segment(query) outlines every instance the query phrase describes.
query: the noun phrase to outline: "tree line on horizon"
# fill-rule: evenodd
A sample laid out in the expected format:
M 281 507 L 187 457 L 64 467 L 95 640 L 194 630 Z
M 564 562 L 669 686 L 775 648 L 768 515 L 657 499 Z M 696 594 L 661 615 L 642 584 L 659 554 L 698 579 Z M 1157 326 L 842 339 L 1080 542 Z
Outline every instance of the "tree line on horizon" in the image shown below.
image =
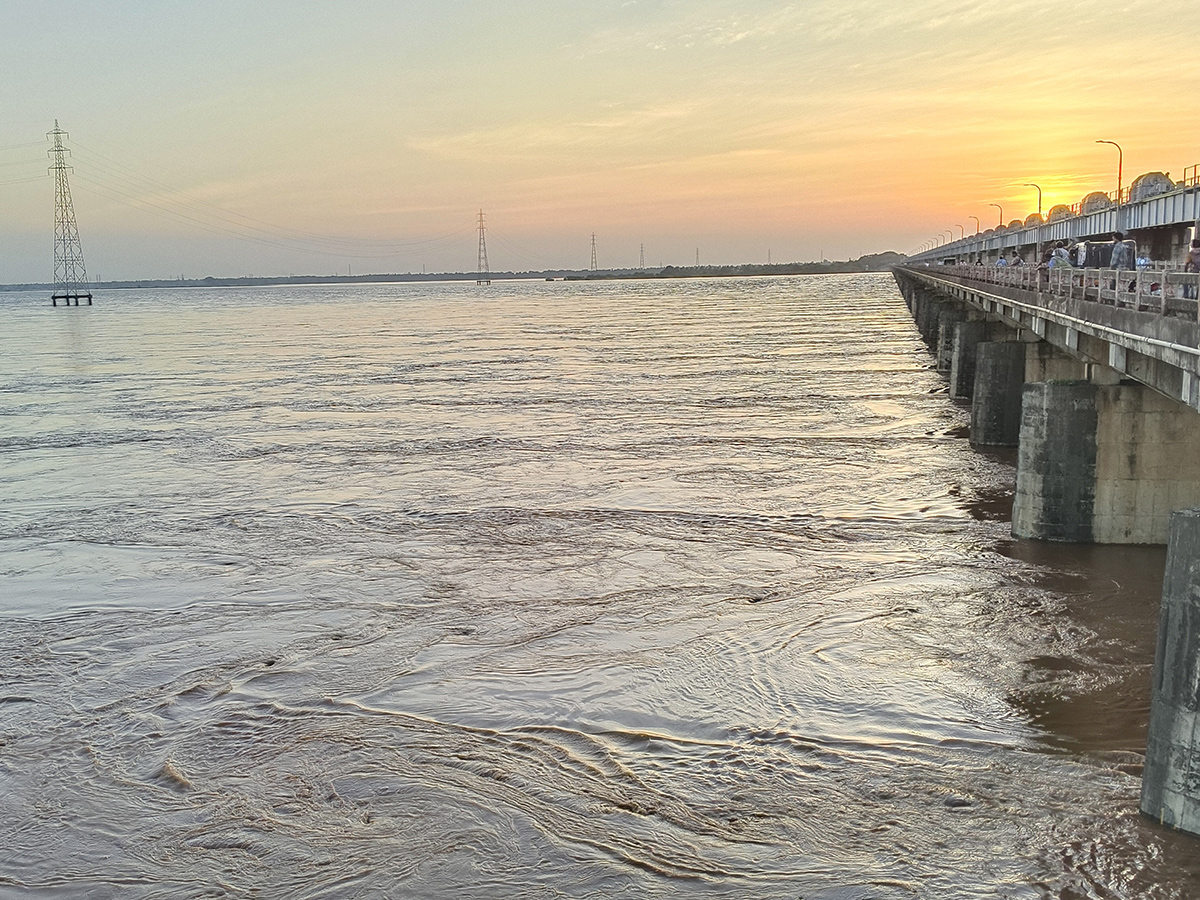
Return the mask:
M 531 271 L 493 271 L 486 274 L 491 279 L 529 279 L 602 280 L 631 278 L 730 277 L 760 275 L 829 274 L 884 271 L 906 259 L 904 254 L 888 251 L 861 256 L 855 260 L 709 266 L 677 266 L 593 270 L 567 269 Z M 100 282 L 92 286 L 116 289 L 175 287 L 209 287 L 443 281 L 475 281 L 479 275 L 476 271 L 448 273 L 411 273 L 336 275 L 240 276 L 220 277 L 208 276 L 196 279 L 149 279 Z M 51 289 L 50 283 L 0 284 L 0 291 L 31 291 Z

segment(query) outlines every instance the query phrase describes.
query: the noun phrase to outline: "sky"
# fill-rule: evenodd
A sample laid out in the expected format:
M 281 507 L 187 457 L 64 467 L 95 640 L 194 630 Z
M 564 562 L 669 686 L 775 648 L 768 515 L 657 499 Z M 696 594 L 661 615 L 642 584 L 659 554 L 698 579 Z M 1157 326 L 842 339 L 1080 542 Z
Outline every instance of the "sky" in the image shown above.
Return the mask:
M 1200 161 L 1200 134 L 1194 110 L 1200 79 L 1200 13 L 1195 0 L 1095 0 L 1083 6 L 1012 0 L 552 0 L 206 0 L 0 1 L 0 284 L 52 280 L 54 181 L 46 174 L 46 134 L 58 119 L 72 153 L 71 189 L 89 275 L 95 279 L 475 270 L 478 211 L 485 211 L 491 270 L 588 268 L 593 233 L 601 268 L 659 264 L 720 264 L 840 259 L 889 250 L 908 252 L 940 232 L 989 226 L 1026 215 L 1037 210 L 1037 182 L 1045 208 L 1117 186 L 1116 140 L 1123 148 L 1125 185 L 1144 171 L 1167 171 L 1175 178 Z

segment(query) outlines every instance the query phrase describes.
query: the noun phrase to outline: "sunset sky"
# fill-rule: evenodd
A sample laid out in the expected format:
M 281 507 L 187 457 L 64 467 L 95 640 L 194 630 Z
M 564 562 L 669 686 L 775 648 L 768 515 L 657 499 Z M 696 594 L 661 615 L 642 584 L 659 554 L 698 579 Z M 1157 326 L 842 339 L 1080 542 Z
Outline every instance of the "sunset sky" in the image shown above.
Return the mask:
M 1096 0 L 1086 5 L 984 0 L 587 0 L 358 0 L 351 2 L 35 2 L 0 0 L 0 282 L 48 281 L 52 274 L 53 181 L 46 175 L 45 136 L 57 118 L 71 136 L 75 206 L 90 274 L 104 279 L 249 274 L 474 270 L 476 212 L 487 212 L 493 270 L 588 266 L 591 232 L 596 232 L 600 266 L 635 266 L 642 243 L 649 264 L 725 263 L 843 258 L 885 250 L 908 251 L 941 230 L 996 225 L 998 202 L 1010 220 L 1037 210 L 1032 181 L 1044 187 L 1044 208 L 1116 186 L 1116 150 L 1095 140 L 1118 140 L 1125 150 L 1125 183 L 1145 171 L 1181 172 L 1200 161 L 1200 133 L 1193 110 L 1200 81 L 1200 13 L 1195 0 Z

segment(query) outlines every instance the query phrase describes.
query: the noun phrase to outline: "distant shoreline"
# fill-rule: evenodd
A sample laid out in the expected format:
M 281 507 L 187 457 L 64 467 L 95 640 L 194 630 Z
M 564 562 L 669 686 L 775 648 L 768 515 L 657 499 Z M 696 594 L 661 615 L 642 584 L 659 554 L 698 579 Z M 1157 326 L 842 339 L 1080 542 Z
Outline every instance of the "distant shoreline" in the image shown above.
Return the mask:
M 886 271 L 904 258 L 902 254 L 888 252 L 861 257 L 856 260 L 777 264 L 770 265 L 748 264 L 732 266 L 669 266 L 657 269 L 555 270 L 486 273 L 484 277 L 492 281 L 521 280 L 551 280 L 584 281 L 704 277 L 742 277 L 760 275 L 804 275 Z M 458 273 L 271 276 L 209 277 L 197 279 L 159 279 L 108 281 L 90 284 L 93 290 L 261 286 L 368 284 L 443 282 L 474 282 L 480 279 L 478 273 Z M 53 290 L 53 283 L 31 283 L 27 284 L 0 284 L 0 292 Z

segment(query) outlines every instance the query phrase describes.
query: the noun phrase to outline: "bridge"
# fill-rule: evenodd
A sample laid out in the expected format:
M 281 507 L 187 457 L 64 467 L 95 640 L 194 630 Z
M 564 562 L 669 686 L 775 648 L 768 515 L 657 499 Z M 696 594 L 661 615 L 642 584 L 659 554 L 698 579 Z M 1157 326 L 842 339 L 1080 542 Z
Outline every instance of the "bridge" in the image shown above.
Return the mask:
M 1012 533 L 1019 538 L 1100 543 L 1169 543 L 1153 685 L 1151 720 L 1141 798 L 1142 812 L 1162 824 L 1200 835 L 1200 508 L 1200 373 L 1199 274 L 1181 271 L 1168 260 L 1140 270 L 1091 269 L 942 264 L 919 260 L 894 269 L 894 276 L 919 329 L 949 382 L 951 397 L 971 403 L 970 438 L 975 445 L 1018 447 Z

